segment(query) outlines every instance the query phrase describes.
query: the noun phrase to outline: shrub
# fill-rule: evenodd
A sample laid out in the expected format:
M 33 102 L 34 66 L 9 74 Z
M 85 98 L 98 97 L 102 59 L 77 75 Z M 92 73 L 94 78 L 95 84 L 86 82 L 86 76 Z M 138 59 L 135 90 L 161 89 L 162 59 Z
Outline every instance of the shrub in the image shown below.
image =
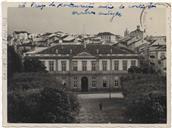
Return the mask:
M 16 73 L 13 77 L 9 82 L 8 85 L 8 89 L 11 90 L 24 90 L 40 88 L 48 87 L 53 88 L 59 88 L 57 89 L 61 90 L 63 89 L 63 85 L 62 85 L 60 80 L 56 79 L 56 77 L 50 74 L 46 73 Z
M 44 89 L 37 89 L 37 91 L 32 91 L 28 90 L 24 92 L 18 92 L 14 91 L 8 94 L 8 121 L 11 123 L 71 123 L 75 121 L 75 113 L 76 115 L 79 108 L 78 103 L 76 98 L 70 97 L 64 92 L 54 88 L 49 88 L 45 87 Z
M 132 66 L 128 69 L 128 73 L 141 73 L 142 72 L 141 68 L 135 66 Z
M 60 81 L 55 78 L 56 77 L 47 73 L 21 73 L 19 74 L 15 74 L 9 84 L 8 95 L 8 121 L 11 123 L 54 123 L 52 122 L 59 123 L 70 123 L 75 121 L 75 115 L 78 114 L 79 108 L 79 104 L 76 97 L 69 93 L 65 91 Z
M 130 122 L 137 123 L 157 123 L 166 122 L 166 78 L 163 76 L 154 75 L 148 74 L 137 74 L 137 77 L 133 77 L 134 75 L 134 73 L 132 77 L 131 76 L 131 75 L 125 77 L 125 81 L 122 82 L 122 90 L 124 95 L 126 99 L 127 107 L 126 115 L 130 121 Z
M 153 97 L 155 98 L 148 96 L 143 96 L 140 98 L 136 98 L 131 102 L 129 103 L 127 109 L 128 107 L 126 114 L 131 123 L 166 123 L 166 98 L 164 98 L 165 96 L 160 93 L 158 95 L 160 96 L 156 97 Z
M 47 72 L 46 69 L 46 68 L 42 63 L 42 62 L 35 58 L 30 59 L 26 58 L 25 59 L 23 63 L 24 67 L 24 72 Z

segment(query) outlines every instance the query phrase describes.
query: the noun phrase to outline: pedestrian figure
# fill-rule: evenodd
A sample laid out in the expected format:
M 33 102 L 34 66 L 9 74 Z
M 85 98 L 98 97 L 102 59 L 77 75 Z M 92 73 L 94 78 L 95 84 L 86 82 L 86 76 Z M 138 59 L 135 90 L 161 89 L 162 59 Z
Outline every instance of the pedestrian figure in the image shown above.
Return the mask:
M 103 103 L 99 103 L 99 109 L 102 110 L 102 106 L 103 108 L 102 104 Z

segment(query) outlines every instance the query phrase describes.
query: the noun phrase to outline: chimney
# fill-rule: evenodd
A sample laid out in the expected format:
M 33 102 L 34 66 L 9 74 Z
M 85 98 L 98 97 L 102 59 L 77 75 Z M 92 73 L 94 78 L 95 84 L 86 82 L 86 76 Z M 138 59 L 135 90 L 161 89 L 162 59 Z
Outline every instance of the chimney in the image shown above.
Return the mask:
M 84 48 L 86 48 L 86 44 L 87 45 L 85 41 L 84 43 Z
M 110 51 L 111 55 L 113 51 L 111 48 Z
M 70 49 L 70 54 L 72 54 L 72 49 Z
M 58 49 L 57 48 L 55 52 L 56 52 L 57 55 L 58 53 Z
M 63 44 L 63 40 L 59 40 L 60 45 L 62 42 Z
M 137 26 L 137 30 L 140 30 L 140 26 L 138 24 Z
M 99 49 L 96 49 L 97 54 L 99 54 Z

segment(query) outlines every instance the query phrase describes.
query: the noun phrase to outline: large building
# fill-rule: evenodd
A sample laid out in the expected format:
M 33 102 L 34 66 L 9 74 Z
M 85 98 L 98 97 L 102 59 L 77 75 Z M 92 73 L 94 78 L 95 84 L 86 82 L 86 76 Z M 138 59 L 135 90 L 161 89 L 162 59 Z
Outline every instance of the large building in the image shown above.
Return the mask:
M 120 77 L 128 73 L 127 69 L 131 66 L 139 66 L 138 55 L 132 51 L 125 48 L 121 48 L 117 46 L 113 46 L 105 44 L 85 44 L 71 45 L 59 44 L 48 48 L 38 52 L 30 53 L 26 53 L 24 57 L 34 58 L 38 58 L 46 67 L 47 71 L 55 75 L 57 79 L 61 79 L 62 83 L 69 88 L 73 90 L 79 91 L 104 90 L 113 89 L 117 89 L 121 87 Z

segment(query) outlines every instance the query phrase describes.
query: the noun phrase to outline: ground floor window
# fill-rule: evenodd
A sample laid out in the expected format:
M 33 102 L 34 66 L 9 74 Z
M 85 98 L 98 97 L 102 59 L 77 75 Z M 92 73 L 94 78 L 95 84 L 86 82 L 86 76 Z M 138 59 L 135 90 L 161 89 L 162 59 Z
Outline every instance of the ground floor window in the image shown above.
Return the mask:
M 73 83 L 74 88 L 77 88 L 78 84 L 77 86 L 78 83 L 78 81 L 77 77 L 74 77 L 74 85 Z
M 92 87 L 95 88 L 96 86 L 96 77 L 92 77 Z
M 107 86 L 107 81 L 105 80 L 103 80 L 103 87 L 106 88 Z
M 115 80 L 114 82 L 114 86 L 117 87 L 119 86 L 119 84 L 118 80 Z

